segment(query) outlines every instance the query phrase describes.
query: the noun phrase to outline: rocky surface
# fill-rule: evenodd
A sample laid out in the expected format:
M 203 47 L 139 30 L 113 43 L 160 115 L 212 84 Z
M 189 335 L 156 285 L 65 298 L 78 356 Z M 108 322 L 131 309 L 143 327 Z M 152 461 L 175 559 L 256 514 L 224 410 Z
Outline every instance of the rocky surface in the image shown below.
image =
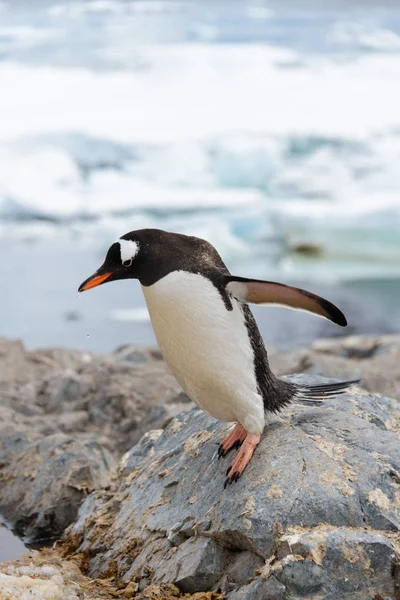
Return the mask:
M 58 537 L 68 525 L 76 519 L 78 509 L 84 498 L 93 490 L 107 488 L 110 484 L 110 474 L 114 461 L 110 453 L 97 442 L 80 442 L 63 434 L 54 434 L 40 438 L 19 433 L 0 437 L 0 461 L 3 466 L 0 476 L 1 487 L 0 498 L 0 510 L 4 518 L 11 522 L 16 532 L 38 543 L 49 543 Z
M 92 490 L 107 488 L 113 483 L 115 461 L 149 429 L 164 426 L 176 415 L 192 406 L 164 365 L 159 353 L 155 350 L 122 348 L 107 357 L 61 349 L 27 352 L 21 342 L 3 340 L 0 344 L 0 512 L 19 533 L 35 543 L 50 543 L 75 519 L 81 502 Z
M 132 446 L 148 429 L 162 426 L 187 407 L 189 401 L 168 371 L 158 350 L 122 348 L 112 354 L 103 356 L 63 349 L 26 351 L 21 342 L 2 340 L 0 347 L 0 431 L 29 432 L 45 435 L 57 433 L 73 434 L 79 440 L 99 442 L 117 457 Z
M 91 577 L 113 576 L 123 582 L 138 581 L 141 588 L 151 584 L 173 583 L 183 592 L 220 590 L 233 600 L 265 598 L 296 598 L 363 600 L 377 596 L 396 598 L 396 566 L 400 560 L 400 446 L 399 441 L 400 405 L 397 400 L 376 396 L 356 388 L 318 407 L 294 405 L 269 424 L 253 459 L 241 480 L 224 491 L 223 480 L 230 459 L 216 460 L 218 443 L 228 430 L 228 425 L 216 422 L 199 410 L 179 416 L 162 431 L 147 435 L 121 462 L 122 477 L 118 490 L 112 493 L 94 493 L 83 503 L 78 520 L 69 531 L 65 544 L 67 551 L 81 556 Z M 300 375 L 291 378 L 308 384 L 321 378 Z
M 134 598 L 138 600 L 174 600 L 182 597 L 179 588 L 170 584 L 165 584 L 150 586 L 140 593 L 138 583 L 132 582 L 127 586 L 121 587 L 106 579 L 98 580 L 93 580 L 83 575 L 76 561 L 63 559 L 54 549 L 40 552 L 33 552 L 15 561 L 0 564 L 0 600 L 109 600 Z M 214 593 L 198 593 L 186 596 L 186 600 L 222 600 L 222 595 Z
M 17 531 L 42 545 L 60 537 L 65 528 L 72 524 L 58 551 L 35 554 L 0 569 L 0 598 L 24 599 L 25 576 L 34 579 L 38 598 L 96 598 L 175 598 L 192 593 L 194 598 L 218 598 L 222 592 L 230 600 L 286 599 L 341 600 L 400 600 L 400 411 L 400 336 L 370 336 L 317 341 L 311 348 L 284 353 L 270 351 L 271 363 L 276 373 L 287 374 L 304 371 L 303 380 L 318 382 L 319 372 L 339 379 L 361 377 L 366 391 L 358 388 L 318 406 L 294 405 L 272 420 L 242 480 L 223 491 L 223 480 L 230 459 L 216 460 L 216 447 L 230 425 L 215 422 L 192 405 L 167 370 L 157 350 L 124 348 L 103 356 L 61 349 L 27 352 L 19 341 L 0 341 L 0 511 Z

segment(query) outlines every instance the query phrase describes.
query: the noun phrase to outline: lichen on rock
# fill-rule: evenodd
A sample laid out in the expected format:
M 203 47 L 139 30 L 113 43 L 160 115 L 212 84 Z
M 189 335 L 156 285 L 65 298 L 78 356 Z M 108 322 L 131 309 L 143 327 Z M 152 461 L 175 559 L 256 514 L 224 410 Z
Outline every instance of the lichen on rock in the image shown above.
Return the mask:
M 88 572 L 93 577 L 101 577 L 113 562 L 118 575 L 124 582 L 139 577 L 143 585 L 172 583 L 185 592 L 222 589 L 233 600 L 269 597 L 262 594 L 280 597 L 364 600 L 366 591 L 395 596 L 393 569 L 399 558 L 399 483 L 393 475 L 400 468 L 400 447 L 397 433 L 380 427 L 362 414 L 354 414 L 354 398 L 365 413 L 385 415 L 400 408 L 389 399 L 376 397 L 359 389 L 325 401 L 324 406 L 293 405 L 269 424 L 250 464 L 238 483 L 223 490 L 224 473 L 230 459 L 216 460 L 218 444 L 228 425 L 214 421 L 199 409 L 179 416 L 153 441 L 150 454 L 140 453 L 141 441 L 132 451 L 135 455 L 132 477 L 126 467 L 130 457 L 124 459 L 124 474 L 112 501 L 100 493 L 83 503 L 77 521 L 66 536 L 83 536 L 75 552 L 96 550 L 88 562 Z M 108 515 L 109 528 L 103 530 L 96 526 L 98 515 Z M 309 376 L 294 376 L 295 382 L 309 383 L 323 379 Z M 241 556 L 246 556 L 246 569 L 236 569 L 236 576 L 234 566 Z M 134 540 L 134 552 L 129 549 Z

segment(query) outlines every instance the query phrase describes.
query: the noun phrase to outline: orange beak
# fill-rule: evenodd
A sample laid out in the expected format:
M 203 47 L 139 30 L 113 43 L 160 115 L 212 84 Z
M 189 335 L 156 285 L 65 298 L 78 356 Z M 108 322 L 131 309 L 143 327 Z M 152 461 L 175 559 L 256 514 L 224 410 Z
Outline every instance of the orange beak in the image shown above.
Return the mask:
M 78 292 L 86 291 L 99 285 L 106 281 L 111 275 L 112 274 L 111 272 L 107 272 L 100 275 L 96 275 L 96 274 L 90 277 L 81 284 L 78 290 Z

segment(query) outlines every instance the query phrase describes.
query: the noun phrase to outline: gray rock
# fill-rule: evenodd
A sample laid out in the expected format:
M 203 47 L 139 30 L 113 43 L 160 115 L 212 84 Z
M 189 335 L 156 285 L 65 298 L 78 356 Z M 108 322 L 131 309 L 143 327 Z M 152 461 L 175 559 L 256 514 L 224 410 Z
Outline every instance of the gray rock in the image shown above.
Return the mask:
M 137 443 L 144 431 L 152 429 L 163 429 L 177 416 L 194 408 L 194 403 L 189 401 L 182 393 L 176 400 L 167 404 L 159 405 L 155 405 L 151 407 L 140 423 L 140 428 L 138 428 L 131 434 L 131 443 Z M 181 396 L 186 398 L 186 401 L 180 401 Z
M 158 360 L 162 361 L 163 359 L 162 355 L 160 351 L 157 347 L 143 347 L 139 348 L 135 346 L 127 345 L 123 345 L 114 350 L 114 357 L 119 361 L 125 361 L 137 363 L 145 363 L 150 361 L 148 360 Z
M 173 583 L 185 593 L 191 593 L 199 591 L 206 591 L 213 588 L 219 579 L 224 568 L 227 552 L 219 545 L 209 538 L 192 538 L 182 543 L 171 561 L 171 567 L 174 562 L 177 566 L 177 571 L 175 575 L 167 573 L 164 577 L 164 581 Z
M 49 375 L 61 370 L 68 369 L 76 370 L 79 364 L 83 364 L 92 357 L 89 353 L 76 351 L 62 348 L 27 351 L 20 340 L 12 340 L 0 339 L 0 382 L 4 382 L 21 385 L 38 380 L 42 377 Z
M 286 587 L 281 583 L 272 575 L 268 580 L 260 577 L 251 583 L 228 595 L 228 600 L 285 600 L 286 596 Z
M 136 467 L 140 465 L 143 460 L 146 456 L 151 456 L 155 443 L 162 434 L 162 429 L 155 429 L 144 434 L 137 445 L 136 445 L 122 457 L 119 466 L 120 475 L 125 476 L 132 472 Z
M 33 432 L 46 436 L 60 432 L 69 433 L 82 442 L 97 441 L 104 445 L 117 458 L 135 444 L 146 431 L 156 428 L 163 428 L 178 414 L 193 407 L 161 359 L 159 351 L 152 349 L 140 349 L 124 348 L 111 355 L 102 356 L 59 349 L 27 352 L 21 342 L 0 340 L 0 432 Z
M 339 598 L 361 598 L 368 591 L 371 598 L 378 594 L 382 596 L 394 594 L 393 563 L 393 546 L 390 540 L 383 535 L 360 530 L 336 529 L 321 526 L 309 532 L 305 531 L 284 537 L 278 554 L 282 560 L 275 574 L 293 597 L 307 597 L 313 593 L 319 593 L 328 600 Z M 367 588 L 363 583 L 365 579 L 368 583 Z
M 10 431 L 9 435 L 0 435 L 0 469 L 10 464 L 16 457 L 18 458 L 25 450 L 28 445 L 33 441 L 41 438 L 36 434 L 21 432 L 11 433 Z
M 107 487 L 110 482 L 111 453 L 117 458 L 128 449 L 149 429 L 166 426 L 179 412 L 191 408 L 191 404 L 167 369 L 156 350 L 131 350 L 101 357 L 92 354 L 59 349 L 28 352 L 21 342 L 0 340 L 0 509 L 19 532 L 35 540 L 55 538 L 75 519 L 79 505 L 92 490 Z M 134 458 L 133 454 L 127 464 L 132 468 Z
M 66 372 L 55 375 L 46 380 L 42 390 L 39 393 L 39 404 L 44 408 L 46 413 L 51 413 L 55 412 L 60 413 L 65 410 L 64 405 L 70 403 L 87 396 L 90 390 L 90 380 L 73 372 Z
M 62 434 L 57 434 L 43 438 L 31 439 L 25 434 L 14 434 L 7 438 L 0 439 L 0 449 L 3 453 L 0 493 L 0 510 L 3 515 L 19 534 L 27 537 L 31 542 L 48 543 L 60 536 L 63 530 L 75 520 L 82 500 L 95 489 L 104 488 L 110 485 L 110 471 L 113 466 L 113 458 L 104 448 L 95 442 L 81 443 Z
M 85 501 L 67 539 L 79 540 L 77 548 L 96 555 L 89 562 L 90 576 L 102 576 L 115 562 L 120 577 L 128 579 L 135 573 L 151 569 L 154 582 L 174 582 L 188 590 L 222 587 L 234 598 L 266 598 L 265 585 L 277 597 L 306 598 L 337 599 L 348 593 L 352 600 L 372 589 L 377 593 L 394 594 L 393 568 L 397 560 L 394 540 L 399 528 L 400 448 L 396 429 L 400 416 L 400 406 L 397 401 L 353 389 L 342 395 L 328 400 L 321 406 L 292 405 L 269 424 L 250 464 L 239 482 L 223 490 L 225 471 L 232 457 L 220 461 L 216 459 L 218 444 L 230 426 L 214 421 L 199 409 L 180 415 L 152 440 L 145 436 L 124 462 L 122 481 L 112 500 L 99 494 Z M 201 552 L 189 560 L 188 573 L 178 573 L 193 543 L 198 548 L 211 541 L 226 553 L 207 566 L 207 578 Z M 248 561 L 255 556 L 267 563 L 251 576 Z M 309 384 L 325 381 L 321 378 L 304 375 L 291 377 L 295 381 Z M 96 525 L 107 514 L 107 531 Z
M 303 597 L 309 597 L 321 592 L 325 594 L 324 585 L 324 572 L 322 568 L 310 560 L 302 560 L 290 562 L 284 566 L 278 576 L 280 581 L 291 594 Z
M 284 585 L 282 585 L 272 574 L 268 579 L 264 585 L 264 589 L 265 595 L 263 598 L 266 600 L 286 600 L 287 596 L 287 591 Z
M 333 600 L 336 594 L 348 595 L 360 591 L 360 584 L 365 578 L 368 582 L 368 592 L 372 593 L 390 596 L 393 592 L 393 580 L 392 576 L 393 566 L 393 546 L 389 539 L 379 534 L 357 531 L 337 531 L 330 532 L 327 538 L 327 550 L 322 566 L 325 571 L 325 579 L 330 573 L 326 584 L 332 587 L 331 596 Z
M 227 571 L 227 576 L 228 582 L 231 582 L 237 585 L 242 585 L 252 580 L 255 576 L 255 571 L 263 566 L 264 562 L 260 556 L 248 551 L 240 552 L 233 558 L 232 562 Z

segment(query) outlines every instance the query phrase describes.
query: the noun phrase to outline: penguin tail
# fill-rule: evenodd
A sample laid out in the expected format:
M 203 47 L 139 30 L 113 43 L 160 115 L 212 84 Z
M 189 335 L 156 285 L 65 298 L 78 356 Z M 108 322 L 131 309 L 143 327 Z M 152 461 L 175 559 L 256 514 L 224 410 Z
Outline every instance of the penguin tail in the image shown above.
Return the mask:
M 308 386 L 300 386 L 296 385 L 292 400 L 302 400 L 308 402 L 321 403 L 326 399 L 342 394 L 350 387 L 359 383 L 361 380 L 351 380 L 337 383 Z

